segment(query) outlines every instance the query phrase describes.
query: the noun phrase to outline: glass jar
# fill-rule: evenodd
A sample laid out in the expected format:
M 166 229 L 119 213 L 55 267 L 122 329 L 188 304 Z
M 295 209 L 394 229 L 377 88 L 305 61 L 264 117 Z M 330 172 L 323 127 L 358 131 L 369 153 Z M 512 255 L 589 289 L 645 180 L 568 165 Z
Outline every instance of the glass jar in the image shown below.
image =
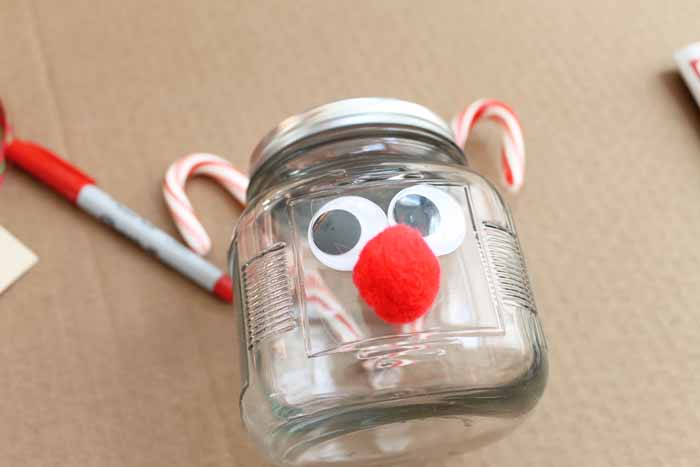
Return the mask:
M 366 98 L 333 102 L 285 120 L 262 140 L 252 155 L 248 206 L 237 225 L 229 256 L 230 272 L 234 280 L 242 359 L 241 413 L 244 424 L 263 452 L 279 465 L 390 465 L 464 452 L 501 437 L 515 427 L 535 405 L 544 390 L 547 372 L 546 347 L 513 221 L 499 194 L 484 178 L 468 169 L 465 154 L 455 145 L 449 125 L 429 110 L 416 104 L 392 99 Z

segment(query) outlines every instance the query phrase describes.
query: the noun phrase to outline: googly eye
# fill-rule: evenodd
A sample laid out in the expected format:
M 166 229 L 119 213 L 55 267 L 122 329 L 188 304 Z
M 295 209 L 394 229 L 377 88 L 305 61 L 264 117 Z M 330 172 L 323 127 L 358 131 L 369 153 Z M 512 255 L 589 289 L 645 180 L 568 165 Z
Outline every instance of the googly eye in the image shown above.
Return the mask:
M 387 216 L 381 208 L 370 200 L 357 196 L 343 196 L 326 203 L 312 218 L 308 230 L 308 243 L 313 254 L 323 264 L 333 269 L 341 271 L 351 271 L 357 262 L 360 252 L 368 241 L 388 226 Z
M 457 249 L 463 242 L 466 232 L 466 223 L 462 207 L 454 198 L 445 191 L 430 185 L 415 185 L 402 190 L 393 197 L 388 209 L 388 217 L 390 225 L 403 224 L 410 226 L 420 231 L 428 245 L 436 256 L 446 255 Z

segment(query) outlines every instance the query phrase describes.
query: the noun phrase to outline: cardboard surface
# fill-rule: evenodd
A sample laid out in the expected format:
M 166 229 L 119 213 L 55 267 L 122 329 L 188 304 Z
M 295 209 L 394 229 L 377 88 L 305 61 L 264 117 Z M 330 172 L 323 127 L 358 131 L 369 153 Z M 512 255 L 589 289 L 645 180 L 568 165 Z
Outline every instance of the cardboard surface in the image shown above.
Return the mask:
M 474 453 L 436 466 L 697 466 L 700 408 L 700 214 L 700 114 L 674 67 L 672 51 L 699 38 L 700 2 L 563 2 L 210 2 L 156 1 L 95 2 L 85 0 L 0 2 L 2 57 L 0 89 L 18 134 L 43 143 L 93 175 L 106 191 L 171 233 L 176 234 L 160 195 L 160 181 L 170 161 L 190 151 L 218 152 L 242 168 L 260 136 L 284 117 L 314 105 L 351 96 L 392 96 L 420 102 L 447 117 L 477 97 L 492 96 L 510 103 L 520 113 L 530 160 L 524 192 L 510 198 L 550 345 L 551 373 L 546 395 L 533 416 L 510 437 Z M 247 466 L 267 466 L 240 427 L 238 408 L 239 376 L 238 351 L 231 310 L 12 167 L 0 192 L 0 222 L 35 250 L 43 260 L 0 298 L 0 466 Z M 213 239 L 215 264 L 223 265 L 228 239 L 239 211 L 223 190 L 205 181 L 194 181 L 189 191 Z M 496 176 L 496 132 L 479 130 L 470 148 L 475 168 Z

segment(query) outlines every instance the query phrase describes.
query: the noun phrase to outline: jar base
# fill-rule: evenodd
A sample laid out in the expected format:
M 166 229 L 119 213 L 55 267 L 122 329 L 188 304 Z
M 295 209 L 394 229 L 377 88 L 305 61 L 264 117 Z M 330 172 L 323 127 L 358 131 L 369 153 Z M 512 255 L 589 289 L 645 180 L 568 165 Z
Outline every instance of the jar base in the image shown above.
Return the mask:
M 272 433 L 271 447 L 278 463 L 288 466 L 388 466 L 410 462 L 434 460 L 471 451 L 505 436 L 519 425 L 534 406 L 541 395 L 546 377 L 546 368 L 540 367 L 529 380 L 513 386 L 462 393 L 448 392 L 443 394 L 400 399 L 322 412 L 292 420 Z

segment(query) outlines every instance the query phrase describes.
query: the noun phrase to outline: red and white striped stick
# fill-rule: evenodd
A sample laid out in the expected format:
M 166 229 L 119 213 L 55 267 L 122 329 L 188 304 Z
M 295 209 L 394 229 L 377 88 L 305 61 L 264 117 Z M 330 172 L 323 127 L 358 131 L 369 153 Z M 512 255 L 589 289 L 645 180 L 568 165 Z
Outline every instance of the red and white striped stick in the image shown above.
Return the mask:
M 196 153 L 184 157 L 173 163 L 167 170 L 163 187 L 164 197 L 178 229 L 187 243 L 193 250 L 203 256 L 211 250 L 211 241 L 200 221 L 196 217 L 192 206 L 185 192 L 185 184 L 191 176 L 206 175 L 214 179 L 227 189 L 240 204 L 246 205 L 246 191 L 249 181 L 248 177 L 237 170 L 227 161 L 219 156 L 203 153 Z M 311 309 L 328 322 L 336 337 L 342 342 L 352 342 L 361 338 L 358 325 L 335 298 L 318 273 L 311 271 L 305 275 L 306 299 Z
M 520 122 L 514 111 L 507 105 L 502 102 L 492 99 L 480 99 L 468 106 L 454 118 L 452 124 L 456 142 L 463 150 L 473 127 L 482 120 L 487 119 L 495 121 L 502 127 L 503 131 L 501 158 L 505 186 L 515 193 L 523 186 L 525 171 L 525 147 Z
M 307 303 L 307 311 L 324 319 L 329 325 L 336 338 L 342 343 L 347 343 L 361 340 L 362 336 L 360 327 L 351 315 L 345 310 L 343 306 L 336 298 L 332 291 L 327 287 L 320 274 L 314 270 L 308 270 L 305 274 L 304 278 L 305 292 L 305 300 Z
M 185 192 L 185 185 L 190 176 L 205 175 L 211 177 L 229 191 L 240 204 L 245 205 L 246 199 L 246 192 L 249 180 L 243 173 L 237 170 L 226 160 L 216 155 L 204 153 L 196 153 L 184 157 L 173 163 L 167 170 L 163 186 L 163 193 L 168 207 L 179 231 L 187 244 L 196 252 L 201 255 L 206 255 L 211 249 L 211 240 L 203 226 L 196 216 L 192 205 Z

